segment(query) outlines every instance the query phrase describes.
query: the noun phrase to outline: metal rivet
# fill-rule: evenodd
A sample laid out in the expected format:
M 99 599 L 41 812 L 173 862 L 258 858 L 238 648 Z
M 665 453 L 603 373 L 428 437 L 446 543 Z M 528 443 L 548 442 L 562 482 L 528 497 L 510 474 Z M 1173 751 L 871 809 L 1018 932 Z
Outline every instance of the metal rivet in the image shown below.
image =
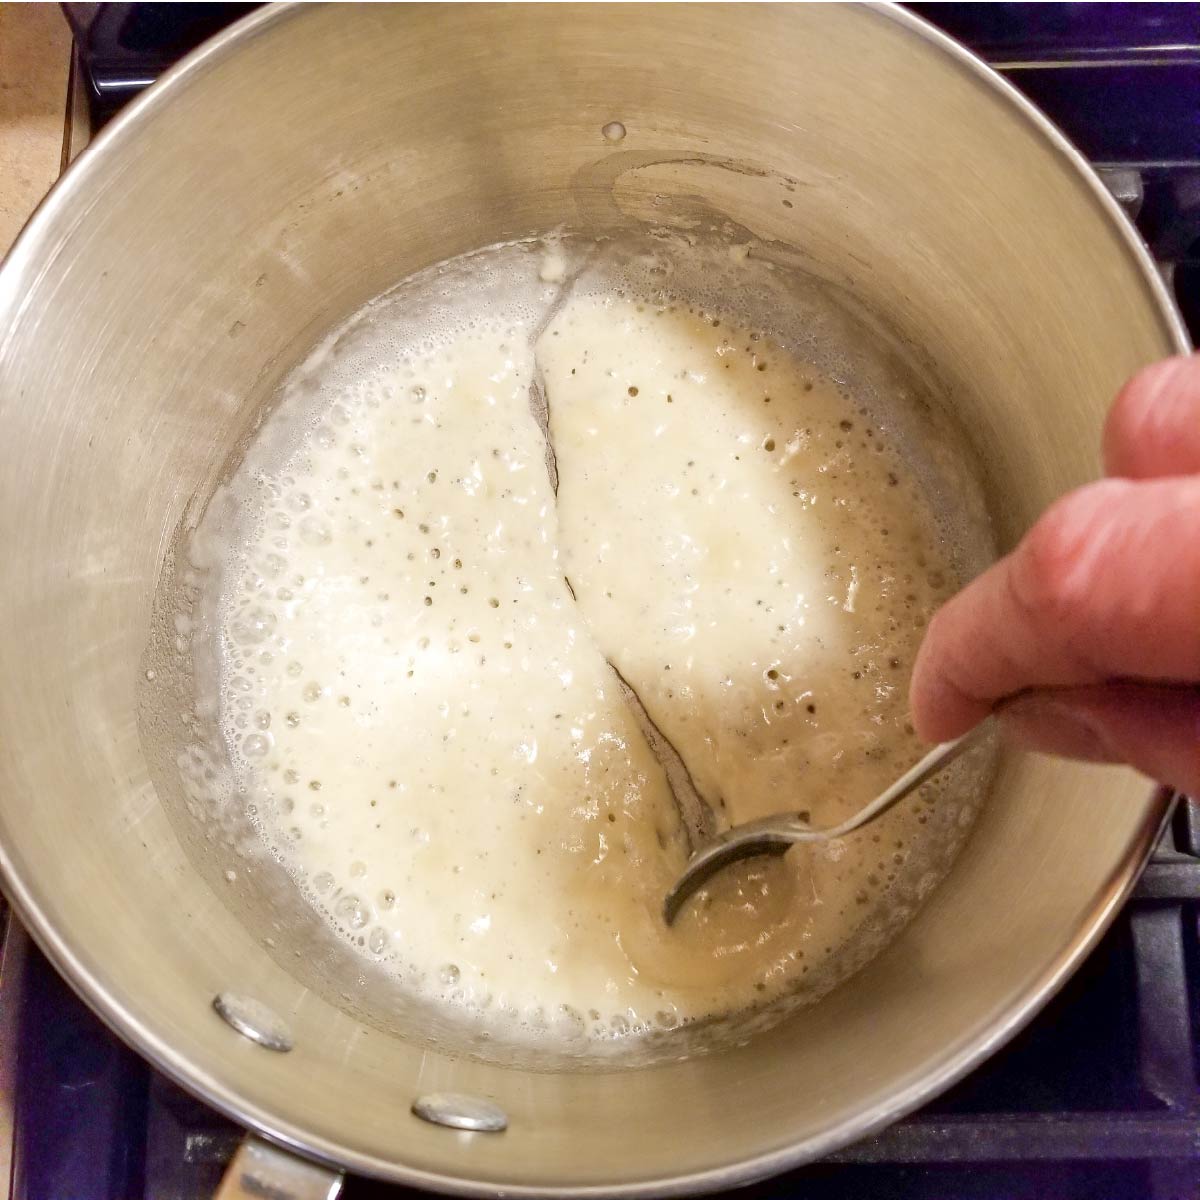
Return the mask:
M 412 1112 L 418 1117 L 431 1123 L 454 1129 L 483 1132 L 501 1132 L 507 1128 L 508 1120 L 505 1111 L 489 1100 L 466 1094 L 442 1092 L 428 1093 L 418 1097 L 412 1104 Z
M 213 1008 L 224 1021 L 240 1034 L 266 1048 L 278 1052 L 289 1052 L 294 1044 L 290 1029 L 274 1011 L 259 1001 L 237 993 L 223 992 L 214 997 Z

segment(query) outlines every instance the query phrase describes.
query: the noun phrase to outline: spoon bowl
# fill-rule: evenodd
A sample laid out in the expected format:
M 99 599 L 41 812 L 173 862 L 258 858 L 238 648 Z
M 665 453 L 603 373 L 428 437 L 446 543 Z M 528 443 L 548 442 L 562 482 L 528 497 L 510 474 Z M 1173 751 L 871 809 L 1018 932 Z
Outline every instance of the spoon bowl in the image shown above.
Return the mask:
M 748 858 L 781 855 L 797 843 L 826 841 L 842 837 L 870 823 L 985 738 L 993 722 L 989 718 L 958 739 L 938 745 L 868 804 L 838 825 L 814 829 L 802 813 L 783 813 L 738 825 L 702 843 L 690 857 L 683 873 L 666 895 L 663 908 L 664 921 L 670 927 L 689 899 L 712 877 L 729 865 Z

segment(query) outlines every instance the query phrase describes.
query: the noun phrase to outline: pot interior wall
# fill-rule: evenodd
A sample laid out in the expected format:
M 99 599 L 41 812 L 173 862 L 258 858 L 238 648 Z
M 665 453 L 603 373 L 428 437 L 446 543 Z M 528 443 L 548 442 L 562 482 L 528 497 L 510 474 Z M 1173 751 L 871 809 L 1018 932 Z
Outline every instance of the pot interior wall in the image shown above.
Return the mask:
M 597 234 L 664 219 L 722 220 L 877 312 L 931 375 L 980 456 L 1000 539 L 1007 545 L 1056 494 L 1096 474 L 1099 423 L 1111 393 L 1134 368 L 1175 348 L 1177 336 L 1139 262 L 1094 191 L 1009 98 L 899 15 L 853 7 L 309 7 L 255 14 L 230 45 L 207 52 L 102 137 L 45 207 L 0 274 L 0 371 L 3 670 L 0 832 L 6 880 L 44 944 L 109 1017 L 176 1075 L 274 1133 L 369 1170 L 487 1188 L 615 1186 L 707 1172 L 785 1152 L 812 1154 L 908 1105 L 1002 1033 L 1114 902 L 1160 819 L 1163 804 L 1131 773 L 1006 757 L 992 799 L 954 871 L 895 945 L 826 1001 L 744 1047 L 632 1075 L 537 1074 L 453 1059 L 398 1035 L 409 1016 L 360 1020 L 361 998 L 312 985 L 330 959 L 263 948 L 271 913 L 243 913 L 206 852 L 177 835 L 169 770 L 149 770 L 172 713 L 137 713 L 156 586 L 175 532 L 204 502 L 284 375 L 322 335 L 374 295 L 422 266 L 488 243 L 567 227 Z M 464 1140 L 409 1116 L 413 1095 L 441 1088 L 495 1095 L 510 1113 L 508 1134 Z M 234 1036 L 209 1010 L 211 996 L 226 987 L 255 994 L 289 1018 L 298 1045 L 275 1056 Z M 628 131 L 618 144 L 600 134 L 615 119 Z

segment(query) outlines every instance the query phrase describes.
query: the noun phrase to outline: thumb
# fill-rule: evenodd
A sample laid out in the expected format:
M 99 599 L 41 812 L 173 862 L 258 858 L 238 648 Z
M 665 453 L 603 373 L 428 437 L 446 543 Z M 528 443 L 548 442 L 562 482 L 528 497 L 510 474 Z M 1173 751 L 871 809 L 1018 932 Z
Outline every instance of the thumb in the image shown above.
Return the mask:
M 1027 749 L 1098 762 L 1126 762 L 1155 779 L 1193 795 L 1200 795 L 1200 687 L 1120 683 L 1084 687 L 1041 689 L 1022 693 L 998 706 L 997 713 L 1008 740 Z

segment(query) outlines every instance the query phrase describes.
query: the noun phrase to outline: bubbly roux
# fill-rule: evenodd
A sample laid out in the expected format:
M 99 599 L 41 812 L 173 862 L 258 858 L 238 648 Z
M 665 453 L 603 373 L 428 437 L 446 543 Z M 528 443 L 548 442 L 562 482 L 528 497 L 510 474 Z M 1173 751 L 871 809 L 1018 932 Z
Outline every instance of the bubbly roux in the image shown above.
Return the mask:
M 451 287 L 435 272 L 426 316 L 410 295 L 376 303 L 358 322 L 354 363 L 310 364 L 319 402 L 281 408 L 269 425 L 275 460 L 250 457 L 234 485 L 248 514 L 226 546 L 215 630 L 221 652 L 220 712 L 233 763 L 266 842 L 338 929 L 417 992 L 569 1038 L 608 1039 L 754 1009 L 825 975 L 883 904 L 911 907 L 962 834 L 982 775 L 963 770 L 950 792 L 902 807 L 857 837 L 727 872 L 668 931 L 659 916 L 662 898 L 689 850 L 667 779 L 619 688 L 614 667 L 637 693 L 723 825 L 796 808 L 830 824 L 859 806 L 921 753 L 906 716 L 907 678 L 926 618 L 960 581 L 967 557 L 947 533 L 929 481 L 879 414 L 767 330 L 648 282 L 553 257 L 503 247 L 466 266 L 492 283 Z

